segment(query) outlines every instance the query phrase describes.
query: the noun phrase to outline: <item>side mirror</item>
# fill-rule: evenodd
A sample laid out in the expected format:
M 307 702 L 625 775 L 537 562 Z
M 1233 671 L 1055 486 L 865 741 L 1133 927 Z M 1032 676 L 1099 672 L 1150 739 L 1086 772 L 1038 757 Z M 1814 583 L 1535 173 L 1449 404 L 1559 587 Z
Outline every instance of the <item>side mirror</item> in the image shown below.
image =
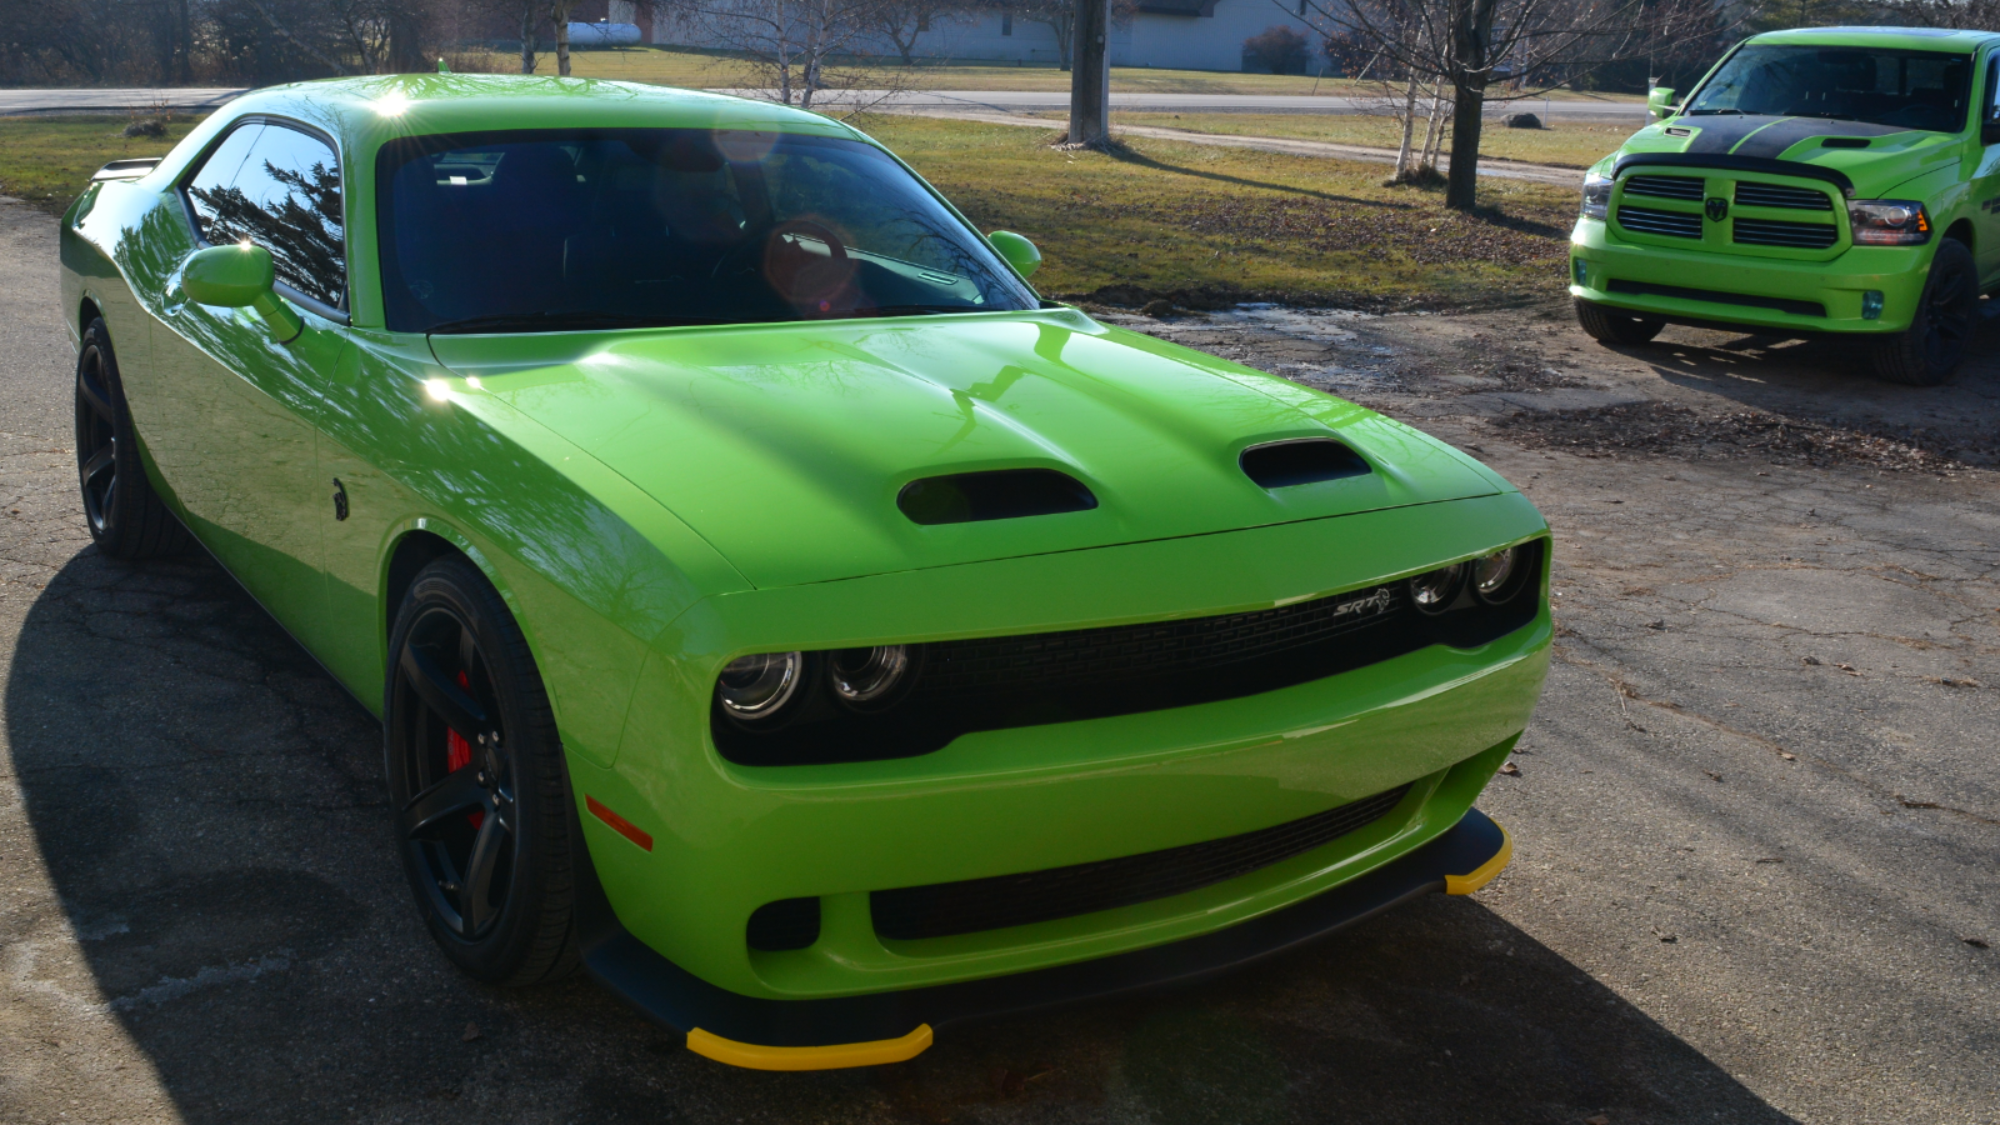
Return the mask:
M 275 273 L 271 255 L 265 248 L 251 244 L 206 247 L 192 255 L 183 270 L 181 288 L 189 299 L 199 304 L 233 308 L 250 307 L 255 309 L 280 343 L 289 343 L 301 333 L 304 327 L 302 319 L 281 301 L 274 292 Z
M 1648 101 L 1649 121 L 1663 120 L 1675 116 L 1677 108 L 1674 101 L 1677 91 L 1671 88 L 1655 87 L 1648 91 Z
M 1024 278 L 1032 276 L 1043 261 L 1038 250 L 1030 240 L 1019 234 L 1007 231 L 994 231 L 987 235 L 988 241 L 1001 256 Z

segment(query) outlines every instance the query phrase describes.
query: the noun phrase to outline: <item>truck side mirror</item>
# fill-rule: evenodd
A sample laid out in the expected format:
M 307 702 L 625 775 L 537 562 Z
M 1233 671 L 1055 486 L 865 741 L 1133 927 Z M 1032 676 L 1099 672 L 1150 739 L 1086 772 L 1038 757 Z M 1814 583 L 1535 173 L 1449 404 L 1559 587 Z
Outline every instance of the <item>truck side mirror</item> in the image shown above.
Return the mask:
M 1677 92 L 1674 88 L 1654 87 L 1648 91 L 1648 107 L 1649 121 L 1660 121 L 1676 115 L 1677 107 L 1673 100 Z
M 204 248 L 190 257 L 182 272 L 181 289 L 191 301 L 205 305 L 236 308 L 254 307 L 280 344 L 289 343 L 303 331 L 303 320 L 277 297 L 274 290 L 275 275 L 273 261 L 267 249 L 247 242 L 239 244 Z
M 1042 261 L 1039 251 L 1030 240 L 1019 234 L 1007 231 L 994 231 L 987 235 L 988 241 L 1001 256 L 1024 278 L 1030 277 L 1038 268 Z

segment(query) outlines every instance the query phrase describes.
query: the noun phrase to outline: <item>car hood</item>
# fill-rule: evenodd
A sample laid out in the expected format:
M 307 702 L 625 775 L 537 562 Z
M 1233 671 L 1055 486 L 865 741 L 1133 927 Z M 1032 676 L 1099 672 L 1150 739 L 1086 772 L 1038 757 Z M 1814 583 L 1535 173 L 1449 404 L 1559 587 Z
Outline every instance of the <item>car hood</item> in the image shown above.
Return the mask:
M 1656 153 L 1721 154 L 1779 159 L 1824 167 L 1844 173 L 1855 184 L 1854 198 L 1875 198 L 1904 181 L 1960 156 L 1965 138 L 1949 134 L 1830 119 L 1760 115 L 1683 116 L 1649 126 L 1631 137 L 1617 154 Z M 1828 137 L 1867 142 L 1865 147 L 1825 147 Z
M 433 354 L 477 393 L 493 395 L 612 468 L 689 524 L 759 588 L 1222 531 L 1490 494 L 1506 483 L 1450 447 L 1367 410 L 1276 378 L 1142 335 L 1105 327 L 1070 309 L 1034 312 L 612 333 L 432 337 Z M 1056 468 L 1085 483 L 1099 503 L 1089 511 L 919 526 L 897 506 L 898 492 L 914 479 L 1006 468 Z M 1246 445 L 1309 437 L 1336 437 L 1370 462 L 1367 474 L 1273 489 L 1252 482 L 1237 461 Z

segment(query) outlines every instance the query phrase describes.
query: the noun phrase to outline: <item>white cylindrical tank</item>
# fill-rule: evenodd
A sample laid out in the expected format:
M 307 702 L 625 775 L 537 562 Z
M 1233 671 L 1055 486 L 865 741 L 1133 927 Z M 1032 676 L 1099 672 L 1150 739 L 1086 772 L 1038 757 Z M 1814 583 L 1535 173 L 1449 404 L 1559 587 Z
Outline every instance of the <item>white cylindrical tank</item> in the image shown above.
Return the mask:
M 641 43 L 641 32 L 637 24 L 601 22 L 572 22 L 567 25 L 571 47 L 608 47 L 633 46 Z

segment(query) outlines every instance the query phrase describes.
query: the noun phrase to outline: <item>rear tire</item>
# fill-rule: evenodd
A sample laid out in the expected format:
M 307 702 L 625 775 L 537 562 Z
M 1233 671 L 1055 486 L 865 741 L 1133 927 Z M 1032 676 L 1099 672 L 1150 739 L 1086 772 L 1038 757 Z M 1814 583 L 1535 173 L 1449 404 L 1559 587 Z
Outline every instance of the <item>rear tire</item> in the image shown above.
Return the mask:
M 1939 244 L 1911 325 L 1901 333 L 1876 339 L 1872 356 L 1874 372 L 1882 380 L 1910 386 L 1937 386 L 1947 381 L 1962 361 L 1976 329 L 1978 292 L 1976 266 L 1970 250 L 1962 243 L 1948 238 Z
M 384 716 L 386 769 L 400 853 L 421 915 L 444 954 L 468 975 L 488 983 L 518 986 L 564 977 L 578 967 L 573 850 L 582 844 L 574 837 L 563 751 L 546 692 L 524 638 L 497 591 L 468 560 L 452 555 L 428 564 L 413 581 L 397 613 L 391 641 Z
M 176 554 L 186 546 L 188 535 L 151 487 L 144 470 L 107 326 L 101 318 L 94 318 L 84 327 L 74 386 L 75 443 L 82 502 L 91 536 L 99 551 L 111 557 L 131 561 Z
M 1587 334 L 1602 344 L 1633 346 L 1646 344 L 1653 340 L 1664 327 L 1664 322 L 1650 319 L 1606 307 L 1577 297 L 1574 302 L 1578 322 Z

